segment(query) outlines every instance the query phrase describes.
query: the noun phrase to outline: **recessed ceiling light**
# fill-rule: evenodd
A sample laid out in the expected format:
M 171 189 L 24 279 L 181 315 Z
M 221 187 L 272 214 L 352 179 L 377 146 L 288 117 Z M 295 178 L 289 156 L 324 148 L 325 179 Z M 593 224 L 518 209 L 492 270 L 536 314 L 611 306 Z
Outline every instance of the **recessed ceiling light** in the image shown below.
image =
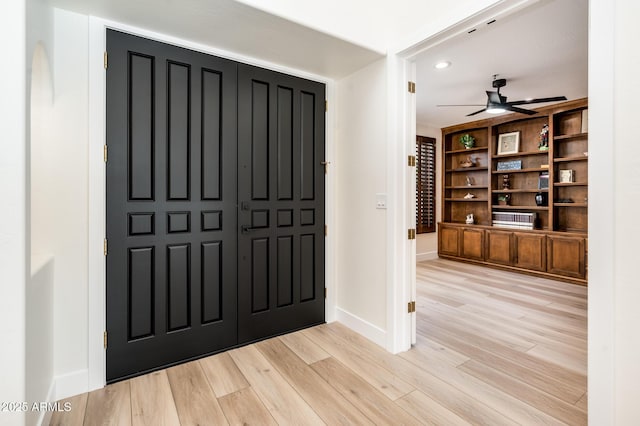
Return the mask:
M 531 97 L 528 97 L 523 100 L 528 102 L 533 100 L 535 98 Z
M 451 66 L 451 62 L 447 61 L 442 61 L 435 64 L 435 66 L 436 69 L 443 69 L 447 68 Z

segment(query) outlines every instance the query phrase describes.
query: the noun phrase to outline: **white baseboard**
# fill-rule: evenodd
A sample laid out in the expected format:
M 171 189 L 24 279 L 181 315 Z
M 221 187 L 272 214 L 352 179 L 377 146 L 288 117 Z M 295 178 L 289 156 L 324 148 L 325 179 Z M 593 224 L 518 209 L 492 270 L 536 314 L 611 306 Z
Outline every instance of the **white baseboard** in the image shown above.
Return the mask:
M 55 377 L 55 397 L 54 401 L 56 401 L 73 396 L 84 393 L 88 391 L 88 369 L 84 369 Z
M 416 254 L 416 262 L 418 262 L 430 260 L 434 260 L 438 258 L 438 254 L 437 251 L 430 251 L 432 252 L 428 252 L 420 253 Z
M 386 331 L 362 319 L 357 316 L 345 311 L 338 307 L 336 307 L 336 320 L 356 332 L 362 335 L 383 348 L 386 348 Z

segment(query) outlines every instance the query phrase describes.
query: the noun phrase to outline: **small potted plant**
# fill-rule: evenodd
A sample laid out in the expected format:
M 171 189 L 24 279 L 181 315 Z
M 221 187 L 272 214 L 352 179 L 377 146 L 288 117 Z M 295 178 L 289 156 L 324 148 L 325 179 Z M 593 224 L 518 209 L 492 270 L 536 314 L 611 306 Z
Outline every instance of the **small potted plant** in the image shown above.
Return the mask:
M 503 194 L 498 196 L 498 205 L 509 205 L 510 197 L 510 195 L 508 194 Z
M 475 138 L 469 134 L 468 133 L 463 135 L 459 138 L 459 143 L 465 147 L 465 149 L 469 149 L 474 147 L 475 142 Z

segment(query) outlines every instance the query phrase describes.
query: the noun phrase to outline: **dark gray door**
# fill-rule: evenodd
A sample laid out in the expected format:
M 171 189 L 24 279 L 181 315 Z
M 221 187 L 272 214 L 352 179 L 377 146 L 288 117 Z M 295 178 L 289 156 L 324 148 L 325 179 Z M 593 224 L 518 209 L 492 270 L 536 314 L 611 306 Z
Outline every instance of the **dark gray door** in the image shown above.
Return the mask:
M 241 64 L 238 69 L 238 197 L 240 204 L 238 219 L 240 230 L 238 242 L 239 258 L 238 281 L 238 335 L 240 344 L 246 342 L 324 322 L 324 174 L 325 88 L 323 84 Z
M 107 332 L 107 382 L 111 382 L 262 338 L 324 322 L 324 85 L 117 32 L 108 30 L 107 111 Z
M 237 343 L 237 226 L 236 221 L 237 189 L 236 177 L 237 149 L 237 65 L 233 62 L 109 30 L 107 40 L 109 63 L 107 73 L 107 233 L 108 245 L 107 268 L 107 382 L 233 346 Z

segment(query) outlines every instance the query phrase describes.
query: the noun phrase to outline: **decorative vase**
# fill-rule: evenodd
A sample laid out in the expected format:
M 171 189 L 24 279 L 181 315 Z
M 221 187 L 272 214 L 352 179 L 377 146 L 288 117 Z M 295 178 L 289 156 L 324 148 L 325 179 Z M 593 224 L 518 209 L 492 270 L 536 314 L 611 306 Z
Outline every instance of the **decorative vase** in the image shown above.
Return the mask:
M 535 196 L 535 202 L 537 206 L 547 206 L 548 204 L 548 200 L 547 193 L 542 192 L 538 192 Z

